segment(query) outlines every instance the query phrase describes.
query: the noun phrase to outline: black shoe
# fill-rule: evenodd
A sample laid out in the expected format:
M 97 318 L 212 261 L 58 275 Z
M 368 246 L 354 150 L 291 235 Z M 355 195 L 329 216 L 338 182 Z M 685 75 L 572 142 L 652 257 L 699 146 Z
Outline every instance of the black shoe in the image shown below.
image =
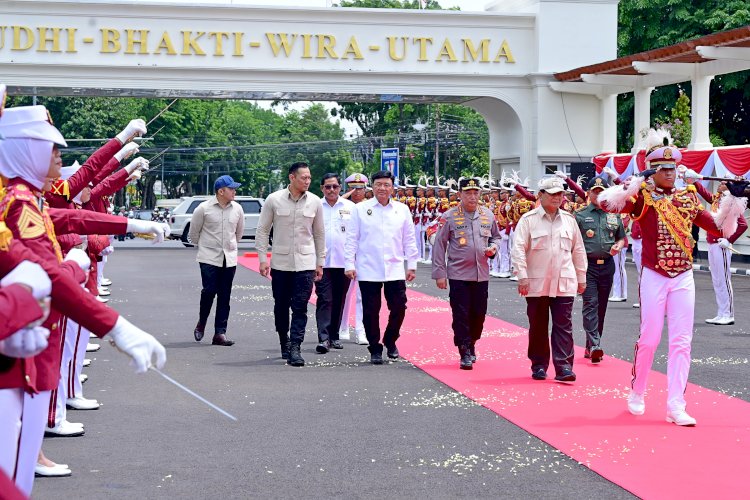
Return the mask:
M 592 364 L 595 364 L 600 363 L 604 355 L 604 350 L 600 347 L 593 347 L 590 352 L 591 360 Z
M 371 353 L 371 358 L 370 360 L 372 364 L 377 365 L 382 365 L 384 362 L 382 357 L 382 353 Z
M 324 354 L 328 352 L 330 348 L 330 342 L 326 340 L 327 341 L 320 342 L 316 347 L 316 352 L 322 354 Z
M 290 342 L 286 342 L 282 344 L 281 345 L 281 355 L 282 359 L 289 359 L 290 349 Z
M 572 370 L 568 368 L 563 368 L 560 372 L 555 378 L 556 381 L 565 382 L 573 382 L 576 380 L 576 376 Z
M 231 340 L 228 339 L 225 334 L 221 333 L 214 335 L 214 336 L 212 340 L 212 345 L 228 346 L 232 346 L 235 342 Z
M 588 348 L 586 348 L 584 352 L 584 358 L 586 359 L 590 359 L 591 357 L 591 350 Z
M 388 358 L 393 359 L 398 359 L 400 355 L 398 350 L 394 343 L 394 345 L 392 346 L 386 346 Z
M 205 323 L 198 322 L 194 330 L 194 337 L 197 342 L 201 341 L 204 335 L 205 327 Z
M 470 348 L 466 347 L 459 347 L 460 361 L 460 369 L 465 370 L 473 370 L 473 364 L 471 360 Z
M 291 344 L 289 353 L 289 357 L 286 364 L 297 367 L 301 367 L 305 365 L 305 361 L 301 356 L 300 348 L 300 344 Z
M 343 349 L 344 347 L 340 340 L 335 340 L 330 342 L 331 346 L 331 347 L 335 349 Z
M 477 361 L 476 351 L 475 342 L 472 342 L 469 347 L 469 351 L 472 363 L 476 363 Z
M 545 380 L 547 377 L 546 371 L 542 368 L 539 368 L 532 370 L 532 378 L 535 380 Z

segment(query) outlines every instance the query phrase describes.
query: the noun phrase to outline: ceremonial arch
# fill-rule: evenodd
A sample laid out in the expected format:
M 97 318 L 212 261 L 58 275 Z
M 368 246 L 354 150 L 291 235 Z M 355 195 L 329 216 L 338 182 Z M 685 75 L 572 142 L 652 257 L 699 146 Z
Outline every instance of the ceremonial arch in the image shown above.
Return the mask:
M 615 131 L 604 122 L 615 113 L 614 101 L 603 96 L 558 93 L 550 88 L 553 73 L 610 59 L 616 56 L 617 0 L 521 0 L 491 4 L 486 12 L 329 8 L 307 9 L 93 0 L 79 1 L 14 0 L 0 4 L 0 76 L 12 94 L 59 95 L 84 95 L 402 102 L 452 102 L 471 107 L 483 115 L 489 128 L 491 169 L 494 176 L 512 168 L 535 181 L 546 171 L 573 162 L 586 161 L 613 143 Z

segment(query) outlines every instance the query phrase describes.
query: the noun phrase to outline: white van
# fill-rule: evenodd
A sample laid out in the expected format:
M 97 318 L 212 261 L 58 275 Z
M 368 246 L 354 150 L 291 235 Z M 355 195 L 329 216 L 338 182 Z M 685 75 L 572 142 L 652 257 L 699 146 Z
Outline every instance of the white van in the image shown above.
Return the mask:
M 210 196 L 195 196 L 191 197 L 184 197 L 181 203 L 174 208 L 168 222 L 171 230 L 170 238 L 181 240 L 185 246 L 193 246 L 189 239 L 190 222 L 194 211 L 199 204 L 211 198 Z M 245 196 L 236 196 L 234 201 L 240 204 L 244 212 L 244 228 L 243 239 L 250 239 L 254 240 L 261 209 L 264 199 Z

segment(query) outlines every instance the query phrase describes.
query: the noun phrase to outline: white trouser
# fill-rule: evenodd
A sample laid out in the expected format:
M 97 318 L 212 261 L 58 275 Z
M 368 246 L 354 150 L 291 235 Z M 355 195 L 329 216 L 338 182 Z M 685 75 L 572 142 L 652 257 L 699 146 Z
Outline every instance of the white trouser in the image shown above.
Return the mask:
M 340 328 L 340 332 L 347 332 L 350 324 L 350 315 L 352 302 L 355 302 L 355 320 L 354 324 L 355 330 L 355 334 L 364 333 L 364 329 L 362 317 L 362 301 L 360 289 L 356 280 L 352 280 L 346 296 Z
M 676 410 L 684 410 L 686 405 L 684 397 L 691 361 L 691 344 L 693 333 L 693 323 L 695 300 L 695 289 L 692 269 L 672 278 L 665 277 L 648 268 L 643 268 L 641 276 L 640 288 L 641 306 L 641 328 L 640 335 L 635 347 L 632 387 L 636 393 L 644 394 L 647 388 L 647 380 L 662 333 L 665 315 L 667 319 L 669 344 L 667 372 L 668 384 L 667 409 L 671 411 Z
M 500 245 L 498 251 L 499 256 L 495 259 L 497 262 L 497 271 L 501 273 L 510 273 L 510 238 L 506 231 L 502 229 L 501 234 L 501 240 Z
M 640 280 L 641 271 L 642 265 L 642 239 L 631 239 L 632 250 L 633 258 L 636 268 L 639 282 Z
M 25 495 L 30 496 L 32 490 L 35 473 L 35 468 L 41 448 L 49 407 L 51 391 L 43 391 L 33 396 L 24 393 L 21 434 L 18 455 L 18 462 L 16 468 L 16 485 Z
M 432 246 L 427 240 L 427 226 L 422 226 L 422 233 L 420 239 L 422 240 L 423 254 L 424 260 L 432 261 Z
M 11 479 L 14 477 L 16 466 L 17 453 L 21 428 L 21 420 L 23 408 L 24 394 L 23 389 L 0 389 L 0 469 Z
M 625 265 L 627 248 L 623 248 L 619 253 L 613 256 L 613 258 L 615 265 L 615 272 L 613 278 L 613 284 L 610 296 L 611 298 L 627 299 L 627 275 Z
M 514 229 L 511 229 L 508 235 L 509 260 L 509 266 L 512 271 L 514 268 L 512 258 L 512 250 L 514 241 L 515 233 Z
M 61 363 L 61 375 L 57 390 L 51 394 L 55 399 L 54 412 L 50 414 L 47 424 L 50 427 L 56 426 L 66 419 L 66 403 L 68 398 L 83 397 L 80 379 L 90 332 L 68 318 L 64 333 L 65 337 Z
M 106 256 L 104 256 L 101 261 L 97 262 L 97 286 L 101 286 L 102 281 L 104 277 L 103 272 L 106 261 Z
M 718 311 L 717 316 L 720 318 L 734 318 L 733 297 L 733 290 L 731 280 L 731 251 L 722 247 L 716 243 L 708 244 L 708 258 L 712 281 L 715 293 Z
M 414 225 L 415 235 L 416 242 L 419 259 L 422 259 L 424 254 L 424 243 L 425 243 L 424 239 L 423 228 L 421 222 Z

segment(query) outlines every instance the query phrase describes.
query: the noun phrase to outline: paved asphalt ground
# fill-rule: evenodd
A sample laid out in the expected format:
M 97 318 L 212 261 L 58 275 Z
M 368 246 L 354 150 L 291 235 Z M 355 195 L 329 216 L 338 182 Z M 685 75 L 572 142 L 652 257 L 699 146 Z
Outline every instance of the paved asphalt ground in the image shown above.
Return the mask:
M 44 450 L 51 459 L 69 464 L 75 475 L 66 479 L 37 479 L 34 498 L 132 499 L 323 498 L 628 498 L 632 495 L 500 417 L 473 403 L 404 361 L 378 367 L 369 365 L 366 348 L 346 341 L 344 351 L 315 355 L 314 311 L 312 307 L 303 352 L 308 366 L 294 369 L 281 361 L 273 325 L 270 283 L 249 270 L 238 268 L 233 294 L 230 335 L 238 343 L 230 348 L 210 346 L 210 332 L 201 344 L 192 340 L 201 283 L 194 251 L 172 242 L 157 248 L 133 242 L 119 243 L 105 273 L 114 281 L 110 305 L 165 344 L 169 360 L 164 371 L 239 418 L 234 423 L 181 392 L 153 373 L 135 376 L 124 357 L 106 344 L 93 355 L 84 395 L 104 402 L 100 411 L 69 412 L 69 420 L 86 424 L 84 437 L 45 439 Z M 749 277 L 734 277 L 738 325 L 722 327 L 706 325 L 702 319 L 716 315 L 709 273 L 695 273 L 698 299 L 691 382 L 750 401 Z M 631 302 L 610 304 L 604 347 L 607 355 L 630 360 L 640 317 Z M 526 327 L 525 305 L 511 281 L 492 279 L 489 314 Z M 421 292 L 442 296 L 423 265 L 413 286 Z M 577 344 L 583 344 L 579 301 L 574 320 Z M 666 369 L 665 340 L 654 365 L 662 373 Z M 636 292 L 634 267 L 629 267 L 631 296 Z

